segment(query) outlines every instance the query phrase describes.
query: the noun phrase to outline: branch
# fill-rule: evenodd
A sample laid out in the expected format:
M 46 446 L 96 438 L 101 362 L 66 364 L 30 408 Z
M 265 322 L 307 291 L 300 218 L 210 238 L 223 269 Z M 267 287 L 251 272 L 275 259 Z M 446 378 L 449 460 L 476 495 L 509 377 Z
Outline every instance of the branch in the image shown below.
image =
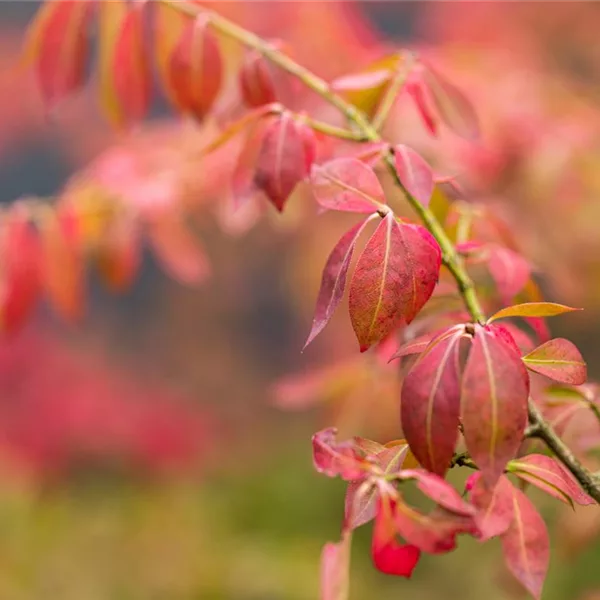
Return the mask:
M 263 39 L 210 10 L 186 0 L 157 0 L 175 9 L 194 18 L 203 13 L 207 18 L 208 24 L 223 35 L 259 52 L 279 67 L 300 80 L 308 88 L 317 94 L 325 101 L 340 111 L 362 136 L 364 141 L 377 142 L 383 141 L 377 130 L 362 111 L 331 90 L 327 82 L 293 60 Z M 487 321 L 476 293 L 475 286 L 453 244 L 434 214 L 420 203 L 403 185 L 396 170 L 393 149 L 388 149 L 384 155 L 384 161 L 396 184 L 404 194 L 408 202 L 437 241 L 442 251 L 442 262 L 454 277 L 466 307 L 474 321 L 483 324 Z M 535 436 L 543 440 L 578 481 L 584 490 L 600 504 L 600 479 L 589 472 L 578 460 L 567 446 L 563 443 L 543 417 L 531 399 L 528 405 L 529 421 L 535 432 Z

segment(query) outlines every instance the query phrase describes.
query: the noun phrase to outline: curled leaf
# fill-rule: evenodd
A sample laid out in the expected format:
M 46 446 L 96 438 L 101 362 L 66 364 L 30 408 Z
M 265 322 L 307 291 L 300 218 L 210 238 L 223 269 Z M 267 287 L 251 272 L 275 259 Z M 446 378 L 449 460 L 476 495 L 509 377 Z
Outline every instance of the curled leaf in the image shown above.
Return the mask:
M 328 427 L 312 436 L 313 456 L 313 464 L 317 471 L 331 477 L 339 476 L 348 481 L 358 480 L 364 477 L 366 463 L 359 448 L 352 441 L 336 442 L 337 429 Z
M 326 209 L 363 213 L 373 213 L 380 209 L 386 202 L 383 189 L 372 167 L 355 158 L 339 158 L 331 161 L 321 166 L 314 166 L 311 173 L 311 180 L 312 190 L 318 203 Z
M 523 357 L 523 361 L 528 369 L 550 378 L 556 381 L 573 385 L 580 385 L 586 382 L 587 376 L 587 367 L 577 347 L 571 341 L 561 338 L 557 338 L 549 341 L 533 350 Z

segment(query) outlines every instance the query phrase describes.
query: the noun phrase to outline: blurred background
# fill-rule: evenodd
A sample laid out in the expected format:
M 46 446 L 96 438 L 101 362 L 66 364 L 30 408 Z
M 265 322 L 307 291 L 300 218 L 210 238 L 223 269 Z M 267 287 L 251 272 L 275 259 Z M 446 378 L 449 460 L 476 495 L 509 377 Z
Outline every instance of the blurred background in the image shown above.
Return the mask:
M 27 22 L 40 4 L 32 1 L 4 1 L 0 7 L 0 200 L 5 204 L 27 195 L 58 196 L 82 169 L 102 182 L 113 157 L 127 156 L 137 166 L 127 191 L 143 201 L 157 188 L 157 170 L 176 181 L 178 198 L 193 214 L 207 259 L 205 276 L 198 285 L 184 285 L 165 274 L 152 253 L 146 251 L 137 281 L 126 294 L 112 295 L 89 273 L 85 316 L 69 325 L 43 305 L 24 329 L 0 342 L 0 600 L 311 600 L 318 597 L 318 560 L 323 543 L 338 539 L 343 507 L 344 485 L 314 473 L 309 438 L 319 428 L 337 424 L 345 434 L 367 435 L 386 441 L 397 436 L 397 384 L 393 367 L 373 366 L 370 356 L 359 356 L 345 309 L 306 352 L 300 353 L 310 326 L 322 266 L 333 244 L 352 220 L 338 215 L 318 215 L 306 189 L 297 191 L 283 216 L 254 207 L 233 214 L 223 185 L 232 170 L 231 149 L 199 164 L 190 159 L 215 128 L 180 122 L 158 102 L 149 121 L 128 134 L 114 134 L 98 112 L 94 84 L 47 115 L 30 77 L 17 64 Z M 386 130 L 390 139 L 412 143 L 445 172 L 458 172 L 476 196 L 500 206 L 522 251 L 538 269 L 544 290 L 555 301 L 585 308 L 584 312 L 552 322 L 554 332 L 578 343 L 594 377 L 600 375 L 600 127 L 600 3 L 215 2 L 212 7 L 265 37 L 286 40 L 298 60 L 328 79 L 357 70 L 396 46 L 419 47 L 475 104 L 482 123 L 483 141 L 473 146 L 445 132 L 438 141 L 429 139 L 415 113 L 400 99 Z M 522 597 L 500 567 L 500 545 L 493 542 L 481 547 L 466 538 L 452 555 L 424 559 L 410 582 L 380 575 L 369 564 L 369 525 L 358 532 L 353 554 L 351 599 L 459 597 L 470 600 Z M 552 560 L 544 598 L 551 600 L 591 600 L 600 598 L 600 518 L 594 509 L 573 513 L 542 499 L 541 508 L 551 522 Z M 229 48 L 229 63 L 240 62 L 239 50 Z

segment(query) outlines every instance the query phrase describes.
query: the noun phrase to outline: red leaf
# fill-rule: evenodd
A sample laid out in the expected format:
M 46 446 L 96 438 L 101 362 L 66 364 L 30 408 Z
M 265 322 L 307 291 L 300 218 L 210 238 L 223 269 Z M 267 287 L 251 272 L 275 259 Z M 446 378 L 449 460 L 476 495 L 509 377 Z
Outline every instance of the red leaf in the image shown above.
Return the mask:
M 65 319 L 72 321 L 78 320 L 82 317 L 84 305 L 84 266 L 82 253 L 78 238 L 77 224 L 72 213 L 57 213 L 49 211 L 44 214 L 44 220 L 40 228 L 41 248 L 41 267 L 43 286 L 45 293 L 56 312 Z
M 239 83 L 243 99 L 247 105 L 254 107 L 275 102 L 277 98 L 276 88 L 271 64 L 263 55 L 253 51 L 247 54 L 239 73 Z
M 151 84 L 150 64 L 144 42 L 144 26 L 147 3 L 139 0 L 129 3 L 121 0 L 100 3 L 100 48 L 99 52 L 101 103 L 106 115 L 114 125 L 121 127 L 140 119 L 146 114 L 149 104 Z
M 321 285 L 317 300 L 312 328 L 304 347 L 305 349 L 324 328 L 332 317 L 344 294 L 348 270 L 356 243 L 358 238 L 368 223 L 373 218 L 369 217 L 368 219 L 358 224 L 341 237 L 331 253 L 324 268 Z
M 409 78 L 405 86 L 406 91 L 412 98 L 419 114 L 427 130 L 435 137 L 438 132 L 438 120 L 431 106 L 431 99 L 429 91 L 423 82 L 419 74 L 415 71 Z
M 222 60 L 218 42 L 210 29 L 206 18 L 198 17 L 193 21 L 189 20 L 176 45 L 170 58 L 168 75 L 173 97 L 178 109 L 184 113 L 190 114 L 201 121 L 211 109 L 221 88 L 223 69 Z
M 556 338 L 545 343 L 523 357 L 523 361 L 528 369 L 560 382 L 575 385 L 584 384 L 587 378 L 587 367 L 577 347 L 571 341 L 561 338 Z
M 446 553 L 456 548 L 456 536 L 463 533 L 478 535 L 478 530 L 471 516 L 458 515 L 439 508 L 426 515 L 417 511 L 400 500 L 395 503 L 394 520 L 398 534 L 411 544 L 423 551 L 432 554 Z
M 464 516 L 473 516 L 476 512 L 475 508 L 463 500 L 459 493 L 447 482 L 441 477 L 433 473 L 420 469 L 404 469 L 401 474 L 401 479 L 415 479 L 419 490 L 441 507 L 450 512 Z
M 357 264 L 350 286 L 349 305 L 352 324 L 362 352 L 391 333 L 402 322 L 410 323 L 430 297 L 437 282 L 441 261 L 440 249 L 426 230 L 419 226 L 397 222 L 393 214 L 388 213 L 369 240 Z
M 509 529 L 502 536 L 502 549 L 507 567 L 515 577 L 536 599 L 540 598 L 544 581 L 547 573 L 549 560 L 549 541 L 547 529 L 543 520 L 532 503 L 526 495 L 515 487 L 511 486 L 514 515 Z
M 423 206 L 427 207 L 431 199 L 435 185 L 434 178 L 434 174 L 427 162 L 415 151 L 409 147 L 404 145 L 396 145 L 394 149 L 395 169 L 402 184 L 409 194 L 418 200 Z
M 351 546 L 351 533 L 344 533 L 340 542 L 336 543 L 327 543 L 322 550 L 320 567 L 321 571 L 320 580 L 320 600 L 347 600 L 349 589 L 349 573 Z
M 458 431 L 460 408 L 460 370 L 459 359 L 460 341 L 463 335 L 464 328 L 452 334 L 432 343 L 412 367 L 404 379 L 401 395 L 401 411 L 402 429 L 412 451 L 421 465 L 436 474 L 443 475 L 449 467 L 458 437 Z
M 33 64 L 42 96 L 47 106 L 51 108 L 66 96 L 84 84 L 85 76 L 85 69 L 90 47 L 88 28 L 92 16 L 93 6 L 91 2 L 82 2 L 78 0 L 49 0 L 43 4 L 37 12 L 29 28 L 25 48 L 25 57 L 28 62 Z
M 380 571 L 386 574 L 406 577 L 410 577 L 420 558 L 420 549 L 413 545 L 402 545 L 396 539 L 396 526 L 394 520 L 395 502 L 386 496 L 378 500 L 372 543 L 372 556 L 375 567 Z
M 503 473 L 506 463 L 515 456 L 521 443 L 527 420 L 527 405 L 529 389 L 529 378 L 514 344 L 510 342 L 492 326 L 483 326 L 476 325 L 475 335 L 463 376 L 461 406 L 461 417 L 467 449 L 481 470 L 487 483 L 493 485 Z
M 12 333 L 19 329 L 33 310 L 39 298 L 41 289 L 40 272 L 40 242 L 37 234 L 30 222 L 26 209 L 18 204 L 14 204 L 4 222 L 1 242 L 2 278 L 1 320 L 2 330 L 8 333 Z
M 472 504 L 479 509 L 475 516 L 475 521 L 481 533 L 481 542 L 502 534 L 509 528 L 513 518 L 512 484 L 503 474 L 494 485 L 490 485 L 481 477 L 481 473 L 477 472 L 470 476 L 466 486 L 469 493 L 469 498 Z
M 508 466 L 509 471 L 525 481 L 530 483 L 561 501 L 571 505 L 575 502 L 582 505 L 596 504 L 594 500 L 585 493 L 571 474 L 553 457 L 537 454 L 531 454 L 511 461 Z
M 312 152 L 305 143 L 306 138 L 302 131 L 305 126 L 298 123 L 287 111 L 267 126 L 257 160 L 254 182 L 257 188 L 263 191 L 278 210 L 282 211 L 286 201 L 296 187 L 310 172 Z
M 432 342 L 439 340 L 447 335 L 451 335 L 457 329 L 445 327 L 432 333 L 427 333 L 408 341 L 401 345 L 395 353 L 388 361 L 388 363 L 395 359 L 414 354 L 420 354 L 426 350 L 429 346 L 433 346 Z M 461 326 L 460 326 L 463 330 L 465 329 Z
M 356 158 L 339 158 L 320 166 L 313 167 L 311 175 L 312 190 L 318 203 L 325 209 L 372 214 L 383 207 L 386 203 L 383 189 L 373 169 L 368 165 Z
M 332 477 L 339 476 L 348 481 L 358 480 L 364 477 L 367 471 L 367 464 L 361 455 L 360 451 L 352 441 L 337 442 L 335 438 L 337 433 L 336 428 L 327 428 L 313 435 L 312 439 L 314 468 L 319 472 Z
M 490 317 L 488 323 L 501 318 L 516 317 L 547 317 L 554 316 L 569 312 L 577 311 L 582 309 L 569 307 L 559 304 L 547 302 L 533 302 L 529 303 L 525 303 L 512 306 L 502 309 Z
M 479 125 L 476 113 L 471 103 L 461 91 L 428 65 L 422 72 L 423 79 L 429 90 L 435 107 L 443 122 L 458 135 L 469 140 L 477 140 L 480 136 Z
M 185 285 L 197 285 L 203 282 L 210 273 L 210 267 L 203 249 L 197 237 L 193 235 L 181 220 L 176 216 L 172 218 L 163 218 L 148 224 L 148 236 L 157 259 L 167 274 L 177 281 Z
M 529 280 L 531 275 L 531 266 L 527 260 L 512 250 L 496 245 L 491 245 L 488 247 L 489 255 L 488 267 L 491 275 L 495 282 L 501 297 L 505 302 L 509 302 L 515 296 L 522 291 Z

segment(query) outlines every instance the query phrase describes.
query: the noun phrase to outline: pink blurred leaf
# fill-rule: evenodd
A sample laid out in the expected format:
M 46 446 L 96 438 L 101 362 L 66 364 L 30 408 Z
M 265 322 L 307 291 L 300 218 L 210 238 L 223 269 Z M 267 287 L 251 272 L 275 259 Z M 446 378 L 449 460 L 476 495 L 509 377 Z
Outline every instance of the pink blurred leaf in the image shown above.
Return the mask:
M 347 600 L 349 589 L 349 574 L 352 535 L 350 532 L 343 533 L 341 541 L 337 543 L 327 543 L 324 547 L 321 555 L 320 596 L 320 600 Z
M 513 508 L 513 519 L 509 528 L 501 537 L 503 554 L 507 567 L 515 577 L 529 592 L 536 599 L 540 598 L 549 563 L 549 538 L 545 523 L 533 504 L 525 494 L 511 485 Z
M 565 313 L 581 310 L 581 309 L 569 307 L 564 305 L 548 302 L 530 302 L 516 305 L 504 308 L 492 315 L 488 322 L 503 318 L 516 317 L 545 317 L 556 316 Z
M 529 391 L 529 378 L 515 345 L 510 343 L 492 326 L 482 326 L 476 325 L 474 338 L 463 376 L 461 406 L 461 417 L 467 449 L 481 470 L 487 483 L 494 484 L 503 473 L 506 463 L 515 456 L 521 443 L 527 420 L 527 403 Z
M 331 253 L 324 268 L 321 285 L 317 300 L 312 328 L 304 347 L 305 349 L 324 328 L 330 320 L 343 297 L 349 267 L 357 240 L 366 226 L 373 219 L 370 217 L 355 226 L 342 236 Z
M 437 282 L 441 261 L 441 254 L 438 244 L 425 229 L 419 226 L 398 222 L 392 213 L 388 213 L 369 240 L 357 264 L 350 286 L 349 307 L 352 324 L 362 352 L 391 333 L 401 322 L 410 323 L 430 297 Z
M 337 429 L 333 428 L 327 428 L 313 435 L 312 439 L 314 468 L 319 472 L 331 477 L 339 476 L 348 481 L 359 480 L 365 476 L 367 463 L 363 458 L 360 451 L 352 441 L 336 442 Z
M 257 52 L 248 52 L 245 57 L 241 68 L 239 72 L 239 84 L 243 99 L 248 106 L 255 107 L 275 102 L 277 98 L 276 88 L 274 80 L 273 67 L 265 57 Z
M 488 266 L 490 273 L 496 284 L 500 295 L 505 302 L 509 302 L 515 296 L 523 290 L 531 275 L 531 266 L 527 260 L 517 253 L 507 248 L 495 244 L 488 247 L 489 255 Z
M 318 203 L 326 209 L 370 214 L 376 212 L 386 201 L 382 187 L 373 169 L 369 166 L 356 158 L 341 158 L 330 161 L 321 166 L 314 166 L 311 175 L 312 190 Z
M 398 144 L 394 148 L 394 156 L 396 172 L 402 184 L 409 194 L 418 200 L 423 206 L 428 207 L 435 186 L 434 179 L 434 174 L 432 170 L 425 160 L 415 151 L 411 148 L 407 146 Z
M 577 347 L 571 341 L 561 338 L 557 338 L 549 341 L 535 349 L 523 357 L 523 361 L 528 369 L 557 381 L 573 385 L 580 385 L 586 382 L 587 376 L 587 367 Z
M 438 120 L 431 105 L 431 99 L 429 91 L 423 82 L 419 74 L 415 71 L 412 77 L 410 77 L 406 84 L 406 91 L 412 98 L 419 114 L 427 130 L 435 137 L 438 132 Z
M 484 541 L 502 534 L 508 529 L 512 521 L 514 512 L 511 485 L 510 481 L 503 474 L 494 485 L 489 485 L 481 475 L 479 471 L 470 476 L 466 486 L 469 494 L 469 499 L 474 506 L 479 509 L 475 516 L 475 521 L 481 533 L 481 540 Z
M 403 382 L 401 400 L 401 412 L 402 428 L 414 454 L 421 465 L 436 474 L 443 475 L 449 467 L 458 437 L 458 431 L 460 407 L 460 376 L 459 353 L 462 331 L 457 331 L 454 335 L 450 335 L 432 344 L 410 369 Z
M 554 457 L 538 454 L 532 454 L 510 461 L 507 469 L 512 473 L 572 507 L 573 502 L 583 505 L 595 504 L 594 500 L 585 493 L 574 478 Z

